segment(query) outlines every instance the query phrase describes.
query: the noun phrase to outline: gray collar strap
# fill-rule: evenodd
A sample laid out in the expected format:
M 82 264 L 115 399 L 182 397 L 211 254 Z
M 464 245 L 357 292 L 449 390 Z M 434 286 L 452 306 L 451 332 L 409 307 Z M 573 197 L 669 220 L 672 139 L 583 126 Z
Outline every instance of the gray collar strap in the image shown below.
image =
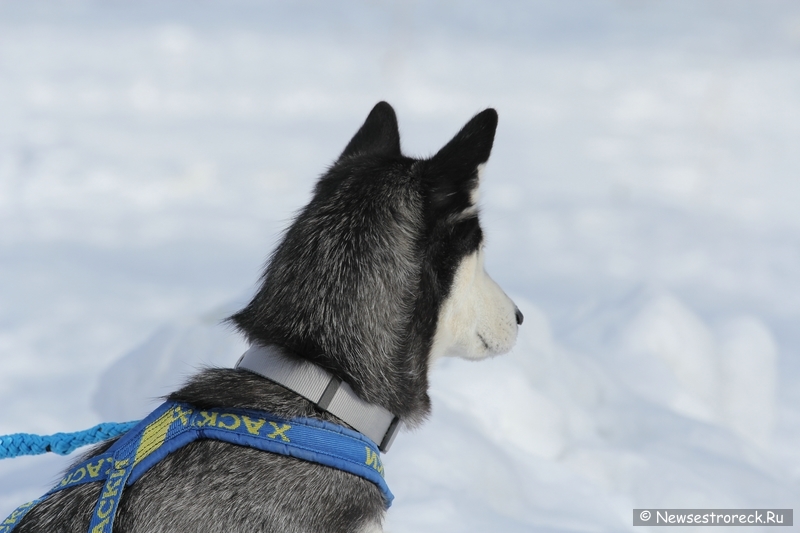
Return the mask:
M 358 397 L 349 385 L 318 366 L 308 361 L 288 357 L 283 349 L 274 345 L 264 346 L 254 344 L 241 357 L 235 367 L 252 372 L 275 382 L 307 399 L 320 408 L 332 414 L 377 444 L 382 452 L 388 452 L 399 428 L 400 420 L 394 414 L 380 406 L 368 403 Z

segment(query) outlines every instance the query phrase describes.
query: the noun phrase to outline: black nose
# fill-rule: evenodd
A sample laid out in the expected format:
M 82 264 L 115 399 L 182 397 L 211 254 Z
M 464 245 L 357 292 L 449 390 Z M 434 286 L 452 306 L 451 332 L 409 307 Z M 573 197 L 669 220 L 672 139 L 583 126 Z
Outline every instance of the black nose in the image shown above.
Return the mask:
M 515 312 L 516 320 L 517 324 L 520 325 L 523 323 L 524 317 L 521 311 L 517 308 L 515 308 Z

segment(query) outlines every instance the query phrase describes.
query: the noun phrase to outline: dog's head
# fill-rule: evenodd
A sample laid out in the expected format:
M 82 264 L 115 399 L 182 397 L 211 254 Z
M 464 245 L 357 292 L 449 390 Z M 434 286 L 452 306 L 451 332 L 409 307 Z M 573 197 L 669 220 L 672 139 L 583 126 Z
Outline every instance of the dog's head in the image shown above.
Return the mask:
M 347 381 L 364 400 L 384 406 L 411 424 L 421 420 L 429 409 L 426 375 L 431 362 L 444 354 L 479 359 L 507 352 L 513 346 L 522 316 L 513 303 L 484 270 L 483 239 L 477 203 L 481 174 L 492 148 L 498 115 L 490 108 L 472 118 L 455 137 L 430 159 L 414 159 L 402 155 L 396 116 L 389 103 L 378 103 L 334 164 L 318 182 L 311 202 L 300 212 L 274 252 L 264 274 L 262 286 L 248 306 L 231 318 L 252 342 L 277 344 L 323 367 Z

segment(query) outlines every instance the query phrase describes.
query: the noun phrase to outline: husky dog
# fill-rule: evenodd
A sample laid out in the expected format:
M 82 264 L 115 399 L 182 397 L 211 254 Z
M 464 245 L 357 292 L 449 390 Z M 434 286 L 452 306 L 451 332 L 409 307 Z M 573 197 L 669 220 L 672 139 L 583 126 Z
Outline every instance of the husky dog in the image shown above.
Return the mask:
M 436 358 L 451 355 L 477 360 L 510 351 L 523 315 L 484 270 L 483 238 L 476 201 L 483 168 L 491 153 L 498 114 L 489 108 L 475 116 L 433 158 L 416 159 L 402 155 L 395 111 L 388 103 L 379 102 L 336 161 L 317 183 L 312 200 L 297 216 L 269 261 L 259 291 L 248 305 L 229 319 L 253 344 L 278 346 L 295 359 L 312 362 L 350 386 L 360 399 L 392 412 L 407 428 L 419 425 L 429 413 L 428 372 Z M 376 484 L 343 471 L 289 457 L 211 440 L 198 440 L 165 457 L 124 491 L 114 523 L 116 533 L 264 531 L 269 532 L 380 532 L 386 504 Z M 169 397 L 204 409 L 217 407 L 257 409 L 287 418 L 310 417 L 343 425 L 342 421 L 292 391 L 252 373 L 234 369 L 206 369 Z M 32 509 L 14 531 L 86 533 L 102 483 L 89 483 L 58 492 Z M 105 451 L 107 442 L 86 457 Z

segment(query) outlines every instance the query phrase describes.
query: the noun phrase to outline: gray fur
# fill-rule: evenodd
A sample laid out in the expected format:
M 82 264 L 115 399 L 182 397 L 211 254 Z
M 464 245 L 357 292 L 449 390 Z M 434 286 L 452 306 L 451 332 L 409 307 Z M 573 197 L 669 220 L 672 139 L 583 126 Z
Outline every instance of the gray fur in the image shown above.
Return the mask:
M 114 525 L 114 533 L 220 532 L 253 531 L 299 533 L 316 532 L 353 532 L 379 521 L 384 511 L 383 498 L 378 488 L 370 482 L 344 472 L 295 459 L 213 441 L 198 441 L 188 445 L 155 465 L 134 484 L 126 488 Z M 226 369 L 208 369 L 197 376 L 171 399 L 190 402 L 202 408 L 216 405 L 267 410 L 283 417 L 313 416 L 335 422 L 332 416 L 317 412 L 313 405 L 277 385 L 249 373 Z M 85 533 L 101 487 L 97 484 L 88 484 L 57 493 L 31 511 L 15 531 Z M 311 491 L 315 498 L 297 498 Z
M 459 264 L 481 247 L 482 236 L 473 199 L 478 183 L 477 167 L 488 159 L 498 118 L 492 109 L 478 114 L 433 159 L 417 160 L 402 155 L 394 110 L 382 101 L 374 109 L 337 161 L 318 182 L 311 202 L 300 212 L 272 256 L 262 279 L 262 286 L 251 302 L 230 320 L 253 342 L 279 345 L 295 357 L 313 361 L 349 384 L 362 399 L 390 410 L 408 426 L 420 424 L 430 411 L 427 374 L 440 310 L 447 299 Z M 116 533 L 259 531 L 288 533 L 380 531 L 385 507 L 380 490 L 371 482 L 336 469 L 215 441 L 197 441 L 167 456 L 125 491 L 113 526 Z M 265 410 L 282 417 L 313 417 L 341 424 L 339 420 L 277 384 L 244 371 L 207 368 L 169 398 L 202 407 L 233 407 Z M 20 532 L 85 532 L 99 492 L 100 484 L 89 484 L 62 491 L 35 507 L 16 529 Z M 88 455 L 100 453 L 111 444 L 105 443 Z

